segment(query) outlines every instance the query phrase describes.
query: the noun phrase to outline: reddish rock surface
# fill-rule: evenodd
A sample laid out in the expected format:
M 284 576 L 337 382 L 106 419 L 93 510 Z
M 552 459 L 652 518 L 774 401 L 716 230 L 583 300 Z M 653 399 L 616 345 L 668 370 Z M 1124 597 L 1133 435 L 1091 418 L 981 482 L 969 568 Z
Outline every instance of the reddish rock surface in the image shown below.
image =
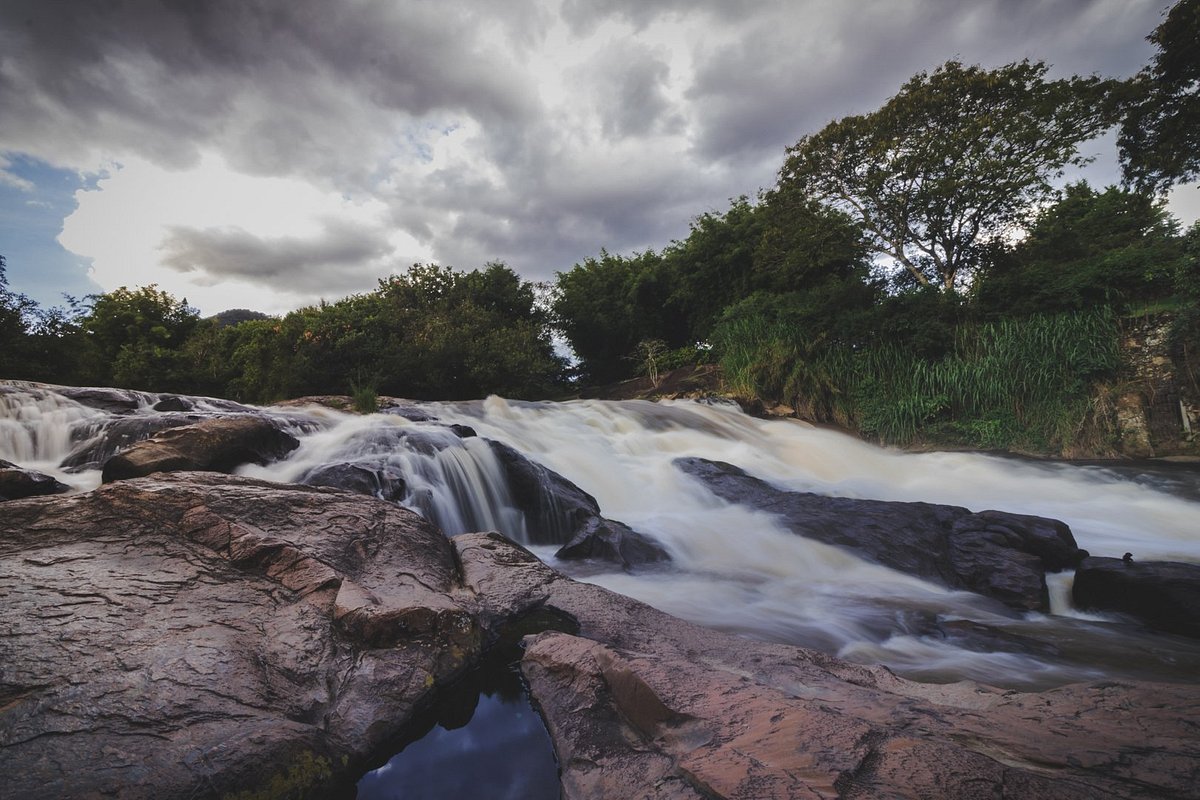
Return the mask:
M 939 686 L 904 681 L 883 668 L 854 665 L 814 651 L 753 641 L 692 625 L 602 588 L 569 580 L 498 534 L 466 534 L 450 540 L 402 508 L 352 493 L 195 472 L 120 481 L 80 495 L 6 502 L 0 528 L 0 771 L 8 798 L 324 797 L 337 779 L 345 779 L 510 623 L 539 614 L 575 620 L 575 634 L 541 633 L 528 638 L 522 669 L 554 740 L 566 798 L 1188 798 L 1200 783 L 1200 693 L 1195 686 L 1103 682 L 1036 693 L 1002 691 L 967 683 Z
M 756 642 L 695 626 L 598 587 L 569 581 L 492 534 L 455 536 L 466 583 L 477 592 L 491 614 L 533 606 L 563 610 L 580 622 L 578 636 L 547 632 L 531 639 L 521 666 L 554 739 L 566 798 L 818 798 L 1193 798 L 1200 783 L 1200 693 L 1195 686 L 1101 682 L 1036 693 L 1003 691 L 973 684 L 931 685 L 905 681 L 883 668 L 854 665 L 814 651 Z
M 83 495 L 7 502 L 0 528 L 0 619 L 0 770 L 5 798 L 119 797 L 124 798 L 211 797 L 269 787 L 321 786 L 394 732 L 437 684 L 455 675 L 478 654 L 480 637 L 471 613 L 453 597 L 459 580 L 453 550 L 443 534 L 407 510 L 350 494 L 205 473 L 182 473 L 120 482 Z

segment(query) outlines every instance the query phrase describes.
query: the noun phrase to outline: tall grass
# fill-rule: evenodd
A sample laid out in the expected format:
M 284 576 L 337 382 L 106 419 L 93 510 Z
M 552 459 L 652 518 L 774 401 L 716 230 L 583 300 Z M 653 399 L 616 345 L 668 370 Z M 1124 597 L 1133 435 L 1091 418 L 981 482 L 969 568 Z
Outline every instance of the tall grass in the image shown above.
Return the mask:
M 829 346 L 782 325 L 758 318 L 733 319 L 719 329 L 716 337 L 727 382 L 734 391 L 789 403 L 807 418 L 852 425 L 884 442 L 905 445 L 922 438 L 981 447 L 1066 451 L 1088 433 L 1093 416 L 1093 389 L 1097 382 L 1113 377 L 1119 368 L 1119 331 L 1113 314 L 1107 311 L 1033 317 L 958 328 L 950 354 L 936 362 L 921 357 L 900 343 L 884 343 L 869 347 Z

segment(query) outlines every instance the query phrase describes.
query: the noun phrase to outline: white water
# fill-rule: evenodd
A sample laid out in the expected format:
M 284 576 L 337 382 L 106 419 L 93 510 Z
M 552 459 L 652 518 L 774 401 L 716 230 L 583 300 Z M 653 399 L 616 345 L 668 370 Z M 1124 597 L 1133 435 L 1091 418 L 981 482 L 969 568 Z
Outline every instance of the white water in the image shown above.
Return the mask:
M 721 501 L 671 463 L 681 455 L 733 462 L 758 477 L 798 490 L 861 498 L 948 503 L 979 510 L 992 508 L 1059 518 L 1069 523 L 1080 545 L 1096 554 L 1200 562 L 1200 504 L 1096 469 L 1030 463 L 966 453 L 908 454 L 873 447 L 850 437 L 792 421 L 763 421 L 746 416 L 732 406 L 639 402 L 517 403 L 491 398 L 482 402 L 421 405 L 442 422 L 470 425 L 483 437 L 507 443 L 596 496 L 603 514 L 658 540 L 674 557 L 671 566 L 627 574 L 604 567 L 554 561 L 554 547 L 532 548 L 556 567 L 693 621 L 755 637 L 814 647 L 865 663 L 884 663 L 911 677 L 941 681 L 967 677 L 1005 685 L 1042 686 L 1114 675 L 1193 681 L 1200 672 L 1200 643 L 1150 634 L 1105 618 L 1074 613 L 1069 607 L 1069 576 L 1051 577 L 1055 615 L 1018 617 L 1001 605 L 970 593 L 953 591 L 870 563 L 782 530 L 769 515 Z M 311 408 L 304 428 L 301 447 L 284 462 L 240 471 L 280 481 L 296 481 L 323 464 L 352 462 L 403 473 L 407 487 L 401 502 L 431 517 L 449 533 L 496 528 L 524 541 L 527 521 L 512 505 L 493 452 L 481 438 L 460 439 L 443 427 L 387 415 L 355 416 Z M 72 429 L 77 440 L 104 415 L 73 403 L 11 396 L 0 408 L 0 457 L 46 471 L 70 449 Z M 961 635 L 985 625 L 985 639 Z

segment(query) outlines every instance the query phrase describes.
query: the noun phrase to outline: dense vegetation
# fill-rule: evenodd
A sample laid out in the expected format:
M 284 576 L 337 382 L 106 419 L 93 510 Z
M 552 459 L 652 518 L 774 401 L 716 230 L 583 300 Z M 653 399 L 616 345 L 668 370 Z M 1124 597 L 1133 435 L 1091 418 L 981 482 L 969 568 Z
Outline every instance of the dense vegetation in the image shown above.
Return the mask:
M 0 374 L 9 377 L 215 394 L 255 402 L 313 393 L 352 393 L 367 407 L 376 392 L 421 398 L 543 397 L 692 363 L 719 360 L 733 390 L 790 405 L 810 419 L 838 422 L 888 442 L 922 440 L 1061 451 L 1103 435 L 1104 387 L 1121 379 L 1117 341 L 1129 316 L 1170 309 L 1177 319 L 1171 343 L 1186 369 L 1200 352 L 1200 225 L 1184 232 L 1164 210 L 1163 191 L 1200 174 L 1200 0 L 1181 0 L 1149 39 L 1159 48 L 1151 64 L 1129 82 L 1083 78 L 1048 81 L 1046 65 L 1024 61 L 990 70 L 954 62 L 912 78 L 876 112 L 837 120 L 789 148 L 774 187 L 695 218 L 688 235 L 660 250 L 621 255 L 604 251 L 560 273 L 554 287 L 534 286 L 500 263 L 469 272 L 425 264 L 380 281 L 375 291 L 273 317 L 235 309 L 204 320 L 185 302 L 155 288 L 122 289 L 44 310 L 8 287 L 0 260 Z M 1079 144 L 1117 126 L 1125 186 L 1060 185 L 1065 167 L 1082 163 Z M 554 353 L 553 336 L 565 337 L 578 360 L 574 368 Z

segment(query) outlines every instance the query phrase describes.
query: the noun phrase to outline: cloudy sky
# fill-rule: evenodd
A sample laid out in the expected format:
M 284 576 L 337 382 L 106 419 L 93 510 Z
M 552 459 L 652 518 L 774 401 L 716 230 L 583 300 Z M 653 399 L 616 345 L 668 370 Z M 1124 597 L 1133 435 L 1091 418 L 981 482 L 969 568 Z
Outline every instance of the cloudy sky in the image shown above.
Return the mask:
M 377 278 L 424 260 L 470 269 L 501 259 L 529 279 L 546 279 L 604 248 L 621 253 L 660 247 L 686 234 L 690 218 L 771 185 L 788 144 L 839 116 L 873 110 L 910 76 L 952 58 L 993 67 L 1026 57 L 1053 63 L 1055 74 L 1131 75 L 1154 52 L 1144 38 L 1159 22 L 1170 0 L 415 0 L 4 0 L 0 5 L 0 242 L 12 288 L 52 305 L 63 291 L 76 295 L 155 283 L 210 314 L 233 306 L 276 312 L 374 287 Z M 1088 176 L 1096 184 L 1116 181 L 1115 152 L 1110 140 L 1089 146 L 1098 159 Z M 1200 190 L 1178 189 L 1171 206 L 1188 223 L 1200 213 Z

